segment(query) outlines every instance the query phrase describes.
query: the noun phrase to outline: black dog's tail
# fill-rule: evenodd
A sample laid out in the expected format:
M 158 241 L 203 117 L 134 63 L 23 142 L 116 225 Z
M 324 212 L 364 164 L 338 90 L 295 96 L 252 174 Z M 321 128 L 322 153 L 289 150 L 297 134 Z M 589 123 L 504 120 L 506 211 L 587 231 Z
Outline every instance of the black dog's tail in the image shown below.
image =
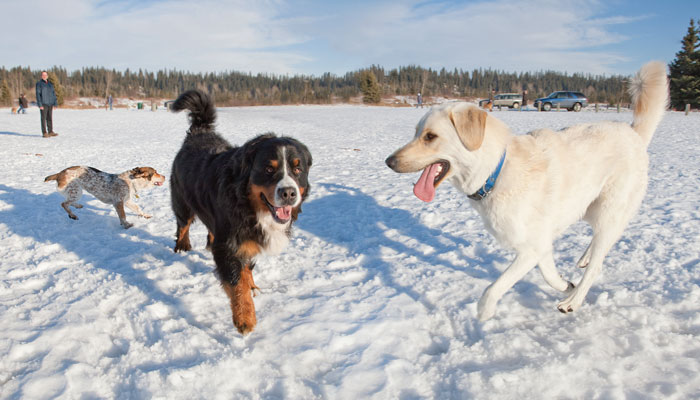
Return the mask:
M 172 111 L 177 112 L 184 110 L 190 110 L 189 118 L 191 125 L 188 134 L 195 134 L 212 131 L 216 116 L 216 112 L 215 107 L 210 97 L 205 93 L 199 90 L 189 90 L 180 95 L 173 104 Z

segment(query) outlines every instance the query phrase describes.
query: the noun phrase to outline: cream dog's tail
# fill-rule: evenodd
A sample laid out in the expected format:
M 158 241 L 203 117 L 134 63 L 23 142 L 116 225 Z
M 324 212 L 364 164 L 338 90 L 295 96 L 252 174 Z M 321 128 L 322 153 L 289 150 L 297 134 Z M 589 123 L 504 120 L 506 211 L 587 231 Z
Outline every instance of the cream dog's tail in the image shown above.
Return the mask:
M 630 81 L 629 92 L 631 96 L 634 115 L 632 124 L 632 128 L 639 134 L 648 146 L 649 143 L 668 106 L 668 98 L 669 90 L 665 64 L 658 61 L 653 61 L 644 65 Z

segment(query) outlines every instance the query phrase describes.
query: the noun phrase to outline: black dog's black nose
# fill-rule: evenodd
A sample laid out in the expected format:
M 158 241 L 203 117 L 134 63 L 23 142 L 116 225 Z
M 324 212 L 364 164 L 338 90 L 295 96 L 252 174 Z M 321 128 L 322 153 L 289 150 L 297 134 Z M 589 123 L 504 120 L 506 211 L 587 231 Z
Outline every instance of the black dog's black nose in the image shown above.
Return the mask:
M 392 155 L 385 160 L 385 162 L 387 165 L 387 166 L 393 170 L 396 168 L 398 161 L 396 157 Z
M 284 201 L 293 201 L 296 199 L 297 193 L 295 188 L 293 187 L 283 187 L 278 189 L 278 197 Z

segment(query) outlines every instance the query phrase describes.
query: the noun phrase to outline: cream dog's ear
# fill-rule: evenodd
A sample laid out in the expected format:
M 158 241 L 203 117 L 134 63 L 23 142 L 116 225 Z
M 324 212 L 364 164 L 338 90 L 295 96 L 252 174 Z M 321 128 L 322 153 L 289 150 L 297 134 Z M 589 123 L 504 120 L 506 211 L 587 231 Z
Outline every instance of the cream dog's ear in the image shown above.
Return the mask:
M 468 107 L 456 110 L 452 109 L 450 112 L 450 118 L 454 126 L 463 145 L 470 151 L 474 151 L 480 148 L 484 138 L 487 114 L 485 111 L 472 107 Z

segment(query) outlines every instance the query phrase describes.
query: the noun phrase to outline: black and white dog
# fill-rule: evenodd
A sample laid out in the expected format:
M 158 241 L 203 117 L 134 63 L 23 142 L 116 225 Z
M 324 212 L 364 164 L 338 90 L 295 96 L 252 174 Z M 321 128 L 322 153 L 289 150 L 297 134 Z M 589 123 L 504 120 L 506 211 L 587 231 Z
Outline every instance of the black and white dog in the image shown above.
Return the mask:
M 218 276 L 230 300 L 234 324 L 240 333 L 245 334 L 253 330 L 256 324 L 255 310 L 251 292 L 256 289 L 252 275 L 256 254 L 278 254 L 288 242 L 292 225 L 301 211 L 301 205 L 309 193 L 308 173 L 312 163 L 312 156 L 305 145 L 291 137 L 279 137 L 270 133 L 258 136 L 239 147 L 234 147 L 216 133 L 213 126 L 216 116 L 216 110 L 209 96 L 200 91 L 192 90 L 184 93 L 174 102 L 173 111 L 189 110 L 190 126 L 183 144 L 173 162 L 171 180 L 172 206 L 177 222 L 175 252 L 190 250 L 189 228 L 195 217 L 200 219 L 208 229 L 207 247 L 212 250 Z

